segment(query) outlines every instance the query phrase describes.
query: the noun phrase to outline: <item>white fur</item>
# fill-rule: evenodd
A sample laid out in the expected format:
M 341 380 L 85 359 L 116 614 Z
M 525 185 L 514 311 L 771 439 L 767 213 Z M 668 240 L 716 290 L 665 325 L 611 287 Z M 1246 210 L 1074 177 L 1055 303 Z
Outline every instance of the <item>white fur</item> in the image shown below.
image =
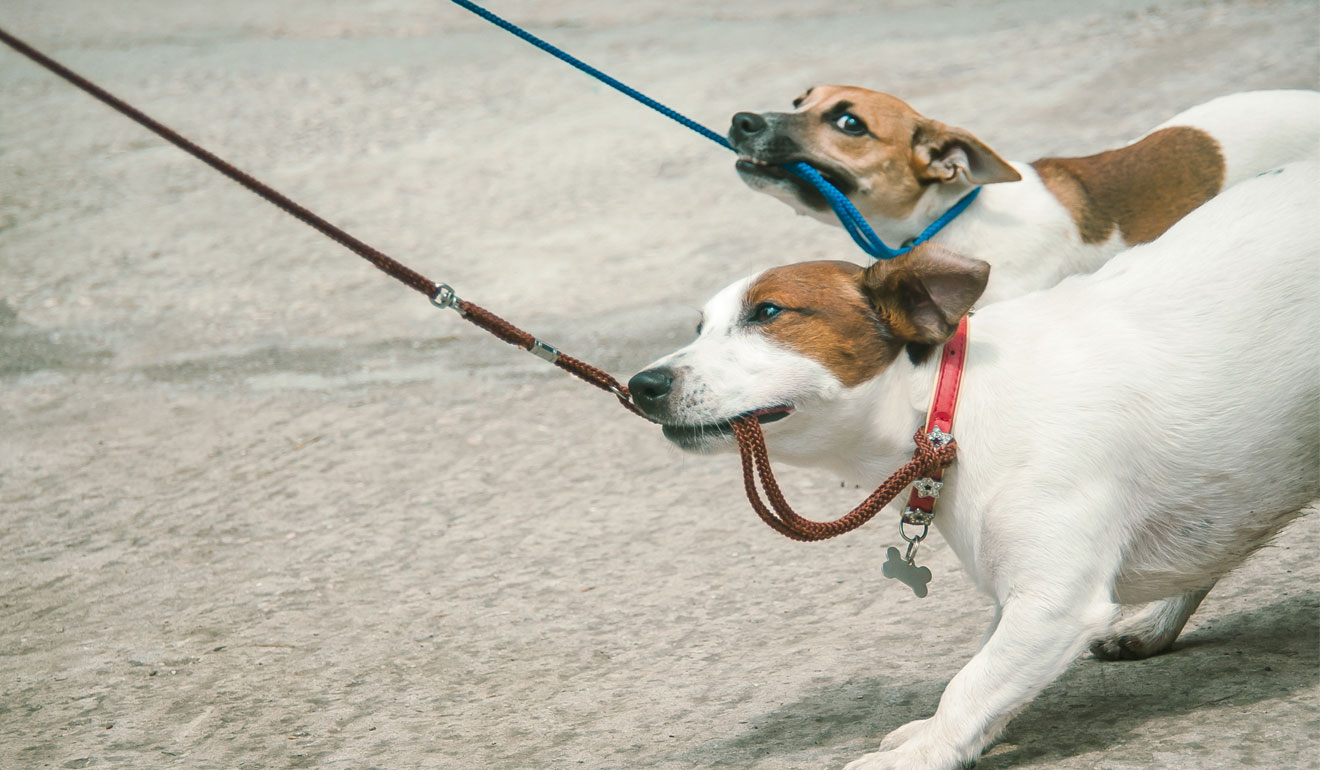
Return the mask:
M 1225 188 L 1265 170 L 1278 167 L 1297 160 L 1320 158 L 1320 92 L 1300 90 L 1270 90 L 1239 93 L 1218 98 L 1186 110 L 1152 131 L 1175 126 L 1187 126 L 1204 130 L 1219 143 L 1226 162 Z
M 1189 215 L 1154 243 L 1131 249 L 1089 276 L 1073 276 L 1052 289 L 988 307 L 971 318 L 968 359 L 954 431 L 961 449 L 939 500 L 936 524 L 977 586 L 994 600 L 994 622 L 982 648 L 949 684 L 934 715 L 891 732 L 877 751 L 848 765 L 848 770 L 949 770 L 975 758 L 1008 721 L 1094 641 L 1120 633 L 1174 636 L 1207 588 L 1275 534 L 1320 493 L 1320 297 L 1320 164 L 1305 162 L 1243 182 Z M 706 328 L 695 343 L 656 364 L 679 366 L 689 395 L 680 410 L 696 424 L 720 420 L 771 404 L 792 403 L 797 413 L 764 428 L 772 458 L 829 468 L 874 486 L 908 458 L 934 382 L 934 363 L 913 364 L 904 356 L 863 385 L 846 389 L 822 366 L 747 329 L 738 316 L 745 280 L 718 294 L 706 308 Z M 1121 606 L 1160 600 L 1120 622 Z M 711 437 L 710 448 L 731 449 L 728 437 Z
M 1102 244 L 1084 244 L 1068 210 L 1051 194 L 1028 163 L 1013 163 L 1023 178 L 1018 182 L 985 185 L 974 203 L 931 240 L 955 251 L 984 260 L 992 265 L 990 282 L 980 302 L 982 306 L 1054 285 L 1068 275 L 1092 271 L 1126 247 L 1118 233 Z M 1320 159 L 1320 91 L 1275 90 L 1240 93 L 1218 98 L 1185 111 L 1158 127 L 1187 126 L 1204 130 L 1219 143 L 1226 162 L 1225 189 L 1256 174 L 1292 161 Z M 961 178 L 959 183 L 931 185 L 907 221 L 872 220 L 868 222 L 887 243 L 894 245 L 917 235 L 972 188 Z M 819 216 L 837 225 L 831 211 Z

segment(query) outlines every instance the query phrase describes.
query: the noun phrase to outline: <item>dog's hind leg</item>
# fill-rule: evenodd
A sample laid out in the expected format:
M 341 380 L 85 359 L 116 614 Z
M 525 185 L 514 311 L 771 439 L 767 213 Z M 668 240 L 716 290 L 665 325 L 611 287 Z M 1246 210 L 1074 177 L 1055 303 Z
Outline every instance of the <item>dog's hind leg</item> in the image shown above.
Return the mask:
M 1130 615 L 1121 618 L 1105 636 L 1093 642 L 1090 649 L 1095 657 L 1106 661 L 1143 659 L 1168 651 L 1188 620 L 1213 586 L 1149 603 Z

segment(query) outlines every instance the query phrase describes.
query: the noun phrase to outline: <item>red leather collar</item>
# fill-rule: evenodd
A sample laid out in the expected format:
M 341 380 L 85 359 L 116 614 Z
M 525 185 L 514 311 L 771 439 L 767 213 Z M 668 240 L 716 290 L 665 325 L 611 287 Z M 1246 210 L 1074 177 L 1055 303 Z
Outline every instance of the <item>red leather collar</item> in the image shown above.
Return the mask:
M 966 354 L 968 333 L 968 319 L 965 315 L 960 321 L 954 334 L 945 344 L 941 352 L 936 382 L 926 422 L 925 429 L 933 444 L 940 446 L 952 441 L 952 430 Z M 915 480 L 902 520 L 908 524 L 926 526 L 933 522 L 935 501 L 939 495 L 943 470 L 937 469 L 927 477 Z

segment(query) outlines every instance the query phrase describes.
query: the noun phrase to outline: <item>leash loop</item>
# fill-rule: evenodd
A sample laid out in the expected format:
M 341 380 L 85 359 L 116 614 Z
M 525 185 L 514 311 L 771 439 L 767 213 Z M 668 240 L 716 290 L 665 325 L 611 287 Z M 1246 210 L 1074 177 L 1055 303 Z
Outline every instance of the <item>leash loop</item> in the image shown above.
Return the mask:
M 936 447 L 921 429 L 912 437 L 916 447 L 911 460 L 878 486 L 875 491 L 851 511 L 832 521 L 813 521 L 800 516 L 790 506 L 774 478 L 759 421 L 754 417 L 742 417 L 731 422 L 738 443 L 744 476 L 744 484 L 748 499 L 758 516 L 774 530 L 791 539 L 807 542 L 829 539 L 856 529 L 866 523 L 914 481 L 952 463 L 957 453 L 956 441 Z M 914 544 L 925 538 L 928 528 L 918 536 L 902 535 L 909 542 L 909 555 L 915 554 Z

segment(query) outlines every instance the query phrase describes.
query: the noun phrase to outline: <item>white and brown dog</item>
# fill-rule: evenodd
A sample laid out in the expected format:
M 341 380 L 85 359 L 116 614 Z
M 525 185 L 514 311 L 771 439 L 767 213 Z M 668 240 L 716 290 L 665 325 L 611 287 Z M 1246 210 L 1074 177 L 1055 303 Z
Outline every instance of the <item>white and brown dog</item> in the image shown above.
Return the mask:
M 899 727 L 849 769 L 949 770 L 975 758 L 1012 717 L 1097 639 L 1148 654 L 1168 648 L 1209 586 L 1273 537 L 1320 493 L 1320 296 L 1320 164 L 1302 162 L 1242 183 L 1193 212 L 1155 242 L 1128 250 L 1091 275 L 1072 277 L 1051 289 L 986 307 L 973 317 L 957 420 L 958 458 L 947 473 L 935 524 L 977 586 L 994 600 L 993 620 L 979 653 L 949 682 L 934 716 Z M 931 244 L 866 269 L 844 262 L 806 263 L 771 269 L 725 288 L 708 303 L 695 341 L 636 375 L 629 384 L 637 405 L 664 425 L 664 434 L 685 449 L 701 452 L 732 450 L 728 421 L 743 414 L 760 416 L 772 458 L 827 468 L 871 487 L 908 460 L 933 387 L 937 351 L 986 286 L 988 265 Z
M 746 183 L 826 222 L 838 223 L 821 194 L 779 166 L 799 160 L 810 164 L 844 193 L 886 243 L 895 246 L 913 238 L 976 186 L 985 186 L 971 206 L 931 240 L 955 251 L 980 258 L 994 266 L 982 305 L 1054 285 L 1066 275 L 1092 271 L 1122 249 L 1154 239 L 1197 206 L 1237 182 L 1289 162 L 1320 158 L 1320 92 L 1284 90 L 1245 92 L 1216 99 L 1183 112 L 1126 147 L 1086 157 L 1041 159 L 1029 164 L 1007 162 L 970 132 L 926 118 L 895 97 L 857 87 L 817 86 L 796 99 L 792 113 L 737 113 L 728 138 L 740 157 L 735 166 Z

